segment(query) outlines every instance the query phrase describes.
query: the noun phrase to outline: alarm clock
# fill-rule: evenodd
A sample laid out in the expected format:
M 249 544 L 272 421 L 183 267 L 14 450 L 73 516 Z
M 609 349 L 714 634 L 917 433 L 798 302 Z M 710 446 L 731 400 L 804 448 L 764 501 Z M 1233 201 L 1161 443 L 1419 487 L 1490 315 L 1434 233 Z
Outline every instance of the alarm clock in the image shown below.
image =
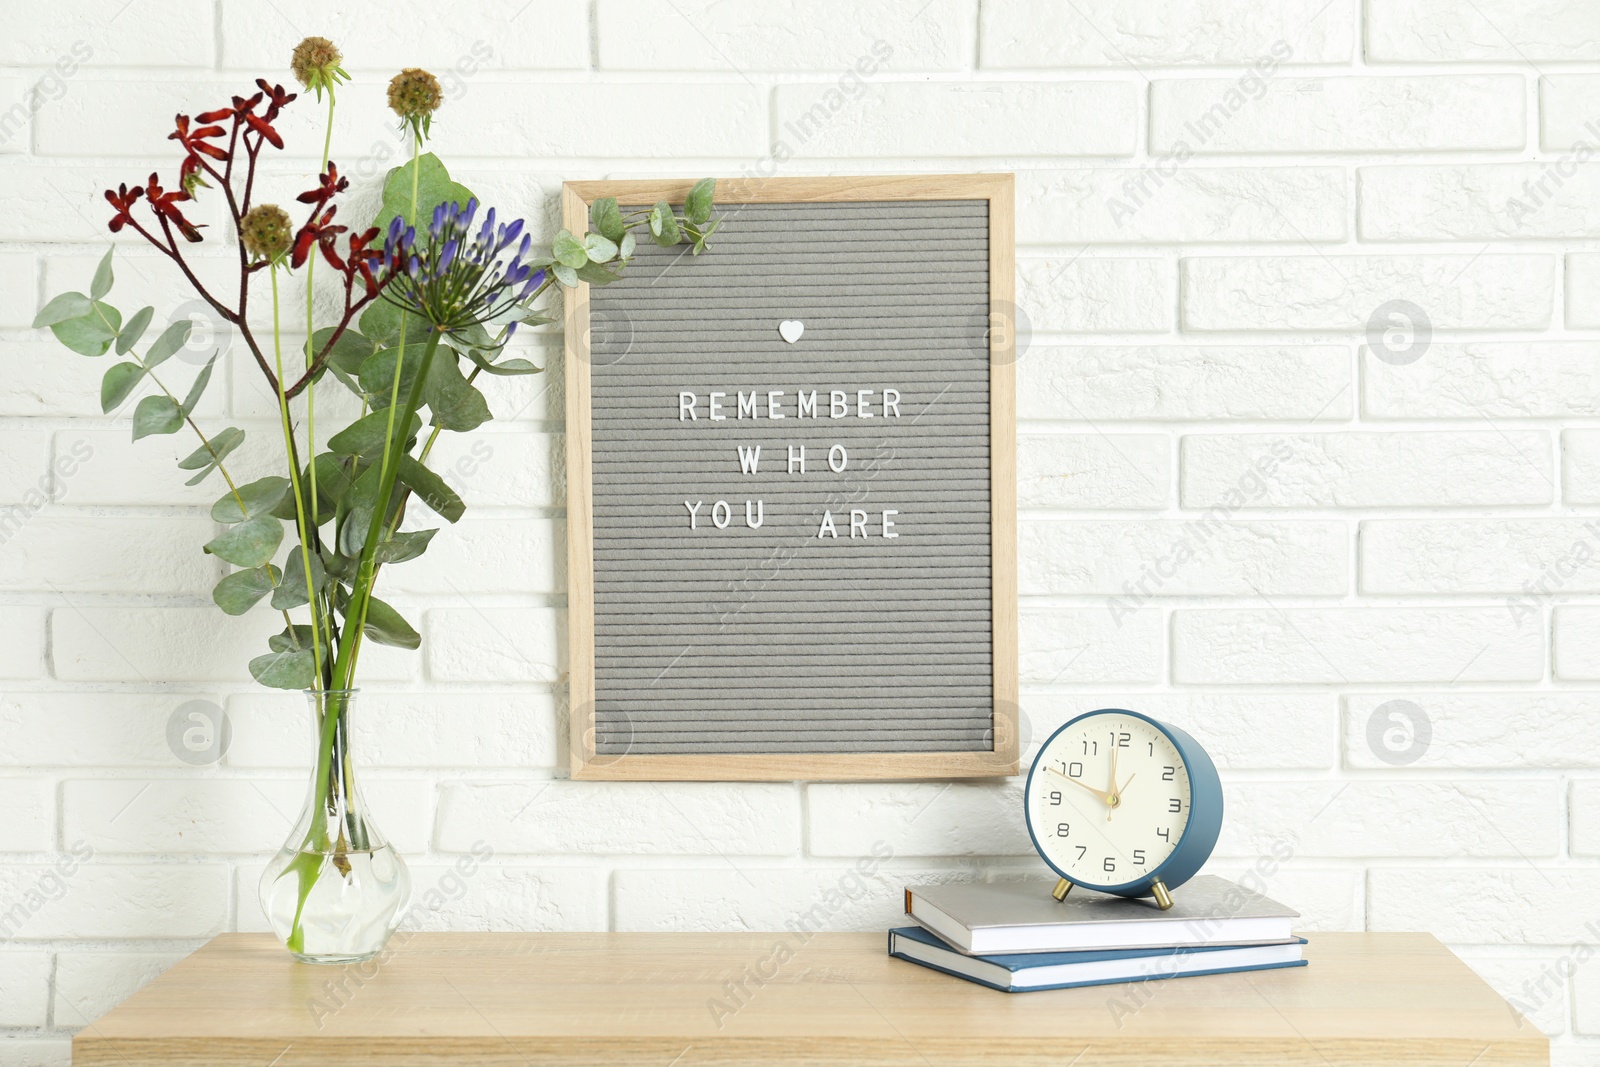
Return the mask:
M 1077 716 L 1055 731 L 1043 744 L 1029 772 L 1025 792 L 1025 812 L 1030 836 L 1039 854 L 1059 878 L 1053 895 L 1062 901 L 1073 886 L 1129 897 L 1151 896 L 1163 911 L 1173 905 L 1171 891 L 1192 877 L 1211 855 L 1220 831 L 1224 807 L 1220 778 L 1207 752 L 1188 733 L 1135 711 L 1105 708 Z

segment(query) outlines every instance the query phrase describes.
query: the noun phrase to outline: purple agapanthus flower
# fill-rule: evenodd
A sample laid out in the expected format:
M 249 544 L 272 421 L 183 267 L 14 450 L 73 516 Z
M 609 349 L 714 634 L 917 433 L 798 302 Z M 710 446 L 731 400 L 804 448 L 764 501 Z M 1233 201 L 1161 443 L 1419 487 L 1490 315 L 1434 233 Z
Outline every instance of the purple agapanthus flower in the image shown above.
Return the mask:
M 530 261 L 531 239 L 522 220 L 497 225 L 495 209 L 490 208 L 475 234 L 473 230 L 478 203 L 474 198 L 464 208 L 452 202 L 436 206 L 427 232 L 420 236 L 397 215 L 391 223 L 383 247 L 382 270 L 395 272 L 393 280 L 383 291 L 383 299 L 425 319 L 441 332 L 460 332 L 477 325 L 491 327 L 505 323 L 507 339 L 517 326 L 515 309 L 534 296 L 546 279 L 546 269 Z

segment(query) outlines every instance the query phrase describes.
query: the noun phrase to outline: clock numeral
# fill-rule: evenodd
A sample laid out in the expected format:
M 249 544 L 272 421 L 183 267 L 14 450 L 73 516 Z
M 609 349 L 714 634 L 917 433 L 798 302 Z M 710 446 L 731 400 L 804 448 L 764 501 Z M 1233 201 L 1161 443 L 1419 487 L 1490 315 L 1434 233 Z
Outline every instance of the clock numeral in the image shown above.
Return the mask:
M 1050 802 L 1054 806 L 1059 806 L 1062 801 L 1062 794 L 1058 791 L 1053 791 L 1049 794 Z
M 1153 752 L 1154 748 L 1153 742 L 1146 742 L 1149 750 L 1149 755 L 1153 756 Z
M 1084 771 L 1082 762 L 1071 762 L 1068 767 L 1068 773 L 1069 777 L 1077 778 L 1082 776 Z
M 1078 850 L 1078 859 L 1082 860 L 1083 857 L 1087 850 L 1087 846 L 1075 846 Z
M 1169 766 L 1164 766 L 1162 778 L 1163 781 L 1173 781 L 1175 777 L 1175 767 Z
M 1159 828 L 1155 831 L 1162 839 L 1168 841 L 1170 844 L 1170 830 L 1165 828 Z
M 1133 850 L 1132 859 L 1135 864 L 1142 867 L 1146 865 L 1146 860 L 1144 850 L 1140 849 Z
M 1109 747 L 1126 748 L 1130 746 L 1131 736 L 1129 733 L 1123 733 L 1111 732 L 1109 735 Z
M 1085 755 L 1098 753 L 1098 741 L 1083 740 L 1083 752 Z
M 1169 812 L 1178 813 L 1182 811 L 1182 804 L 1180 799 L 1176 798 L 1171 798 L 1169 801 Z
M 1114 873 L 1115 871 L 1115 862 L 1113 858 L 1109 856 L 1104 858 L 1103 865 L 1103 870 L 1107 872 Z
M 1069 824 L 1065 822 L 1058 823 L 1056 830 L 1056 836 L 1064 838 L 1069 836 L 1070 830 Z

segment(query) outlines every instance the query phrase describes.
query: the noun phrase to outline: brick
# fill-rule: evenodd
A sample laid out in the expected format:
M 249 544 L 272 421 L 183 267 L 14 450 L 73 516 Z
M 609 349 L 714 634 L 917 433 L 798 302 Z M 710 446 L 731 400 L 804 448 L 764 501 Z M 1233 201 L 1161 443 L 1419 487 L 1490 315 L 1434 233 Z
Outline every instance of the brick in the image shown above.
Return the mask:
M 1538 603 L 1553 596 L 1579 592 L 1600 592 L 1600 566 L 1593 560 L 1600 547 L 1600 522 L 1571 519 L 1526 519 L 1492 520 L 1453 519 L 1413 521 L 1371 521 L 1361 524 L 1361 589 L 1367 593 L 1508 593 L 1507 608 L 1517 620 L 1539 620 Z
M 1572 854 L 1578 856 L 1600 856 L 1600 783 L 1589 779 L 1572 782 L 1569 798 L 1569 846 Z
M 1544 504 L 1553 500 L 1551 444 L 1547 434 L 1524 431 L 1353 432 L 1321 434 L 1186 435 L 1180 453 L 1180 497 L 1185 507 L 1248 508 L 1291 507 L 1397 507 Z
M 42 778 L 34 779 L 0 779 L 0 811 L 6 812 L 6 819 L 0 827 L 0 852 L 43 852 L 53 845 L 55 822 L 55 808 L 52 783 Z
M 69 1037 L 39 1039 L 27 1038 L 7 1038 L 0 1041 L 0 1067 L 71 1067 L 71 1041 Z
M 53 990 L 54 1018 L 58 1027 L 78 1028 L 89 1025 L 150 982 L 183 958 L 183 953 L 118 952 L 100 951 L 66 951 L 59 954 Z
M 776 88 L 775 99 L 776 137 L 798 158 L 869 156 L 874 158 L 936 156 L 1129 156 L 1134 150 L 1140 101 L 1130 83 L 1084 81 L 1067 83 L 979 82 L 945 83 L 868 83 L 866 91 L 847 97 L 831 86 L 787 83 Z
M 1198 7 L 1173 8 L 1153 0 L 1091 0 L 1078 6 L 1070 18 L 1046 0 L 1007 0 L 982 5 L 980 64 L 984 67 L 1023 69 L 1044 67 L 1243 66 L 1274 56 L 1274 45 L 1290 63 L 1344 63 L 1352 57 L 1356 19 L 1355 0 L 1337 0 L 1325 5 L 1319 0 L 1295 0 L 1271 5 L 1252 0 L 1223 0 Z
M 109 21 L 115 13 L 96 0 L 66 0 L 47 6 L 24 6 L 11 13 L 7 38 L 0 46 L 0 65 L 54 67 L 62 75 L 81 66 L 112 66 L 209 67 L 214 60 L 212 7 L 206 0 L 174 0 L 137 13 L 139 17 Z
M 29 1027 L 42 1028 L 46 1025 L 50 983 L 50 958 L 48 952 L 0 951 L 0 1025 L 15 1027 Z
M 1400 857 L 1552 857 L 1559 851 L 1560 792 L 1555 782 L 1463 781 L 1399 782 L 1346 781 L 1325 783 L 1238 781 L 1229 782 L 1228 811 L 1218 849 L 1230 855 L 1265 850 L 1281 835 L 1291 839 L 1297 856 L 1332 858 Z
M 259 69 L 280 70 L 286 66 L 289 46 L 299 33 L 287 33 L 286 25 L 303 26 L 346 47 L 343 65 L 349 71 L 377 71 L 383 81 L 399 68 L 418 65 L 434 73 L 442 83 L 447 107 L 460 98 L 457 86 L 483 70 L 586 69 L 589 60 L 588 17 L 582 0 L 545 0 L 517 11 L 488 0 L 468 0 L 452 7 L 450 19 L 431 20 L 427 33 L 417 34 L 405 18 L 378 20 L 364 18 L 353 8 L 330 8 L 313 0 L 273 0 L 277 9 L 227 5 L 220 9 L 221 67 L 255 74 Z M 357 77 L 356 88 L 381 79 Z
M 98 859 L 82 860 L 86 846 L 80 846 L 79 859 L 67 856 L 53 863 L 8 864 L 0 868 L 0 898 L 10 909 L 0 915 L 0 931 L 17 939 L 175 939 L 207 938 L 223 930 L 227 922 L 229 890 L 227 865 L 206 863 L 159 863 L 121 864 Z
M 1433 692 L 1409 692 L 1400 697 L 1395 694 L 1360 694 L 1345 697 L 1344 746 L 1347 766 L 1380 769 L 1390 766 L 1368 742 L 1369 723 L 1376 720 L 1381 730 L 1401 725 L 1391 714 L 1415 715 L 1410 709 L 1389 709 L 1390 702 L 1402 699 L 1420 708 L 1430 724 L 1431 741 L 1409 767 L 1499 770 L 1509 767 L 1540 768 L 1600 768 L 1600 754 L 1590 742 L 1593 721 L 1600 712 L 1600 694 L 1569 691 L 1542 693 L 1508 693 L 1478 694 L 1456 690 Z
M 0 454 L 6 461 L 0 469 L 0 500 L 7 504 L 38 505 L 59 486 L 49 475 L 49 439 L 45 432 L 32 429 L 0 429 Z M 4 514 L 3 505 L 0 505 L 0 515 Z
M 1361 237 L 1370 240 L 1410 240 L 1572 238 L 1600 236 L 1600 210 L 1593 202 L 1600 189 L 1600 165 L 1571 166 L 1554 160 L 1540 163 L 1361 168 L 1359 209 Z
M 1368 927 L 1372 930 L 1427 930 L 1446 943 L 1489 945 L 1564 945 L 1600 942 L 1600 927 L 1586 903 L 1592 896 L 1593 869 L 1516 863 L 1496 866 L 1404 868 L 1375 868 L 1368 873 Z M 1450 908 L 1439 908 L 1439 900 L 1450 900 Z
M 462 856 L 457 862 L 468 861 L 469 868 L 438 864 L 412 865 L 413 902 L 401 929 L 408 931 L 593 931 L 608 929 L 607 872 L 594 868 L 476 864 L 472 856 Z
M 1179 244 L 1193 242 L 1275 242 L 1342 241 L 1346 238 L 1350 183 L 1342 167 L 1203 168 L 1158 159 L 1138 169 L 1106 168 L 1022 172 L 1018 177 L 1017 204 L 1023 240 L 1080 244 L 1150 242 Z M 1292 218 L 1277 205 L 1295 204 Z
M 574 782 L 552 780 L 529 783 L 446 782 L 441 788 L 437 844 L 442 851 L 469 851 L 474 841 L 486 841 L 497 853 L 791 855 L 799 848 L 799 798 L 794 786 L 775 784 Z
M 1600 327 L 1600 253 L 1571 253 L 1566 258 L 1565 292 L 1566 326 L 1577 328 L 1589 328 Z
M 139 694 L 92 692 L 18 692 L 14 690 L 0 694 L 0 727 L 9 741 L 0 751 L 0 765 L 11 767 L 161 767 L 176 771 L 185 768 L 169 748 L 166 733 L 169 720 L 183 704 L 196 700 L 217 700 L 216 694 L 174 692 Z M 284 694 L 283 700 L 299 700 L 298 695 Z
M 48 98 L 35 91 L 29 80 L 22 77 L 0 77 L 0 154 L 22 154 L 30 147 L 33 116 Z
M 1438 77 L 1381 77 L 1368 74 L 1360 77 L 1278 78 L 1246 86 L 1238 79 L 1157 79 L 1151 86 L 1151 151 L 1170 154 L 1305 153 L 1519 149 L 1526 145 L 1524 81 L 1520 75 L 1481 75 Z
M 1600 431 L 1569 429 L 1561 432 L 1562 476 L 1562 500 L 1570 504 L 1600 503 Z
M 1433 329 L 1542 329 L 1549 325 L 1555 290 L 1556 260 L 1548 256 L 1486 253 L 1475 255 L 1311 256 L 1238 258 L 1212 257 L 1185 259 L 1182 264 L 1183 322 L 1186 328 L 1202 330 L 1361 330 L 1390 321 L 1381 314 L 1399 300 L 1421 307 Z
M 1394 608 L 1314 608 L 1230 610 L 1179 610 L 1173 619 L 1174 678 L 1182 683 L 1215 684 L 1506 681 L 1539 680 L 1544 662 L 1543 637 L 1537 627 L 1517 628 L 1503 608 Z
M 1366 54 L 1369 61 L 1459 62 L 1495 59 L 1530 64 L 1540 60 L 1571 61 L 1600 59 L 1600 11 L 1580 0 L 1374 0 L 1368 5 Z
M 566 589 L 564 523 L 543 519 L 499 519 L 469 512 L 464 519 L 440 532 L 420 559 L 384 570 L 385 587 L 398 592 L 464 595 L 479 593 L 555 593 Z
M 1019 786 L 968 785 L 922 783 L 812 785 L 807 788 L 808 853 L 828 857 L 872 857 L 875 848 L 909 856 L 1031 855 L 1034 850 L 1021 815 L 1022 798 Z
M 1019 616 L 1020 637 L 1019 650 L 1020 677 L 1025 684 L 1047 685 L 1098 682 L 1155 682 L 1162 676 L 1165 642 L 1161 610 L 1148 607 L 1120 615 L 1101 608 L 1065 609 L 1024 609 Z
M 905 886 L 979 880 L 973 870 L 938 870 L 887 864 L 869 853 L 850 862 L 838 862 L 801 869 L 745 869 L 733 875 L 724 868 L 618 870 L 614 877 L 616 928 L 620 931 L 672 931 L 771 932 L 774 939 L 784 938 L 798 952 L 794 966 L 804 967 L 804 939 L 814 931 L 881 930 L 905 924 L 903 893 Z
M 6 342 L 7 388 L 0 395 L 0 417 L 89 416 L 101 420 L 100 381 L 110 363 L 86 358 L 70 351 L 45 334 L 46 340 Z M 102 424 L 111 425 L 110 420 L 102 420 Z
M 601 0 L 595 6 L 599 67 L 608 70 L 689 70 L 721 73 L 765 71 L 827 72 L 847 79 L 848 72 L 869 77 L 883 67 L 897 72 L 966 70 L 973 50 L 974 0 L 935 0 L 920 12 L 889 0 L 801 2 L 794 0 L 758 0 L 733 7 L 704 0 L 679 5 L 669 0 Z
M 1218 595 L 1339 595 L 1348 588 L 1348 534 L 1345 522 L 1232 522 L 1205 524 L 1193 521 L 1026 521 L 1019 529 L 1019 570 L 1022 587 L 1033 593 L 1067 595 L 1147 596 Z
M 1548 1036 L 1558 1036 L 1567 1030 L 1567 1007 L 1572 983 L 1563 970 L 1564 953 L 1524 954 L 1509 956 L 1454 949 L 1456 954 L 1507 1001 L 1512 1010 L 1517 1011 Z
M 479 684 L 505 682 L 553 683 L 565 670 L 564 613 L 551 608 L 451 608 L 430 610 L 426 615 L 424 648 L 430 677 L 437 681 L 455 681 Z
M 1019 365 L 1018 413 L 1020 418 L 1076 421 L 1256 419 L 1269 420 L 1344 419 L 1352 413 L 1350 352 L 1346 347 L 1323 345 L 1230 346 L 1156 345 L 1035 348 Z
M 74 240 L 92 241 L 103 249 L 105 241 L 132 248 L 144 241 L 130 229 L 112 237 L 105 228 L 111 213 L 103 195 L 112 176 L 107 174 L 105 164 L 93 165 L 7 167 L 0 175 L 0 196 L 4 196 L 10 208 L 0 220 L 0 240 L 58 242 L 67 236 Z M 162 156 L 160 147 L 152 145 L 151 154 L 141 160 L 123 163 L 118 168 L 130 184 L 145 179 L 152 169 L 171 171 L 174 165 L 169 153 Z M 220 197 L 213 203 L 202 202 L 193 213 L 185 212 L 192 220 L 209 224 L 222 221 L 226 216 Z M 63 290 L 86 291 L 92 274 L 58 289 L 46 284 L 46 292 L 52 295 Z
M 45 651 L 45 613 L 42 609 L 5 605 L 0 611 L 0 679 L 21 680 L 38 678 L 43 674 Z
M 80 681 L 216 681 L 249 682 L 248 660 L 268 652 L 266 638 L 283 630 L 282 618 L 262 608 L 240 617 L 228 617 L 216 608 L 113 608 L 68 606 L 54 610 L 52 621 L 52 658 L 57 679 Z M 360 659 L 360 677 L 367 681 L 406 681 L 416 671 L 417 653 L 366 643 Z
M 557 703 L 551 693 L 516 691 L 465 693 L 429 691 L 387 691 L 374 689 L 363 692 L 352 720 L 356 744 L 363 766 L 391 768 L 493 767 L 534 768 L 564 764 L 565 754 L 559 743 Z M 314 755 L 311 724 L 299 694 L 248 692 L 229 697 L 227 708 L 234 736 L 226 761 L 233 767 L 306 769 Z M 5 699 L 0 697 L 0 723 L 4 723 Z
M 0 327 L 23 329 L 30 327 L 38 309 L 39 273 L 36 258 L 29 253 L 0 253 Z
M 1122 694 L 1097 692 L 1093 694 L 1026 694 L 1023 699 L 1025 752 L 1042 744 L 1057 729 L 1075 716 L 1106 707 L 1126 708 L 1142 712 L 1202 738 L 1206 750 L 1220 769 L 1330 769 L 1338 764 L 1339 720 L 1337 701 L 1334 695 L 1290 692 L 1265 696 L 1246 693 L 1184 694 L 1132 692 Z
M 1552 629 L 1554 670 L 1557 677 L 1572 680 L 1600 679 L 1600 633 L 1600 607 L 1557 607 L 1553 613 Z
M 135 593 L 182 593 L 207 596 L 221 575 L 215 558 L 203 553 L 202 546 L 218 533 L 210 517 L 104 518 L 43 512 L 6 528 L 13 530 L 0 546 L 0 589 L 15 591 Z M 107 548 L 123 540 L 139 545 L 138 552 L 118 552 Z
M 491 432 L 489 425 L 471 434 L 445 434 L 438 439 L 428 465 L 443 477 L 470 507 L 559 507 L 565 504 L 565 458 L 556 435 L 531 432 Z
M 1214 855 L 1206 870 L 1245 885 L 1264 886 L 1263 892 L 1301 913 L 1292 925 L 1295 932 L 1304 935 L 1320 931 L 1360 931 L 1364 929 L 1364 908 L 1365 890 L 1361 871 L 1344 868 L 1319 867 L 1295 855 L 1274 867 L 1275 856 L 1268 854 L 1240 859 Z
M 101 430 L 78 426 L 54 433 L 52 456 L 58 464 L 87 455 L 64 483 L 66 503 L 94 505 L 184 505 L 208 508 L 228 491 L 225 480 L 216 473 L 192 488 L 184 484 L 193 472 L 180 470 L 176 464 L 201 446 L 194 433 L 153 436 L 131 443 L 127 429 Z M 245 441 L 223 464 L 236 484 L 243 484 L 283 470 L 281 430 L 268 423 L 231 423 L 245 432 Z M 223 427 L 219 421 L 201 427 L 214 434 Z
M 1170 503 L 1174 489 L 1170 438 L 1155 434 L 1018 434 L 1017 483 L 1020 507 L 1091 509 L 1162 509 Z
M 283 843 L 304 798 L 299 784 L 288 780 L 220 779 L 110 779 L 67 781 L 63 787 L 63 826 L 67 840 L 85 840 L 99 852 L 172 854 L 179 853 L 216 854 L 272 852 Z
M 1571 153 L 1575 159 L 1580 145 L 1587 144 L 1592 152 L 1596 139 L 1600 137 L 1600 117 L 1593 108 L 1593 102 L 1600 89 L 1600 75 L 1562 72 L 1558 74 L 1545 74 L 1539 81 L 1541 128 L 1541 147 L 1550 152 Z
M 1032 331 L 1080 333 L 1136 333 L 1167 332 L 1174 325 L 1176 301 L 1175 275 L 1168 262 L 1152 259 L 1078 257 L 1071 259 L 1022 259 L 1017 266 L 1018 306 Z M 1019 361 L 1030 358 L 1031 346 L 1019 353 Z
M 1390 363 L 1363 347 L 1363 412 L 1374 418 L 1441 418 L 1474 419 L 1589 417 L 1600 413 L 1600 343 L 1578 341 L 1570 342 L 1483 342 L 1464 344 L 1430 344 L 1416 361 L 1400 365 Z

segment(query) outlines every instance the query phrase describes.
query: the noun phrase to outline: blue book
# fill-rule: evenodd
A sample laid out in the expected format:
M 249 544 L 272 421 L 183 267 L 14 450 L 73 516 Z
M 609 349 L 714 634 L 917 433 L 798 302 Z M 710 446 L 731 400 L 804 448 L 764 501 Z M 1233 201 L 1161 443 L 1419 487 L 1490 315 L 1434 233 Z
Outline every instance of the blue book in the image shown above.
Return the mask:
M 1009 954 L 996 956 L 976 956 L 964 954 L 921 927 L 906 927 L 889 930 L 888 955 L 1005 992 L 1016 992 L 1133 982 L 1178 977 L 1306 966 L 1302 948 L 1306 941 L 1297 937 L 1280 943 L 1239 946 L 1208 946 Z

